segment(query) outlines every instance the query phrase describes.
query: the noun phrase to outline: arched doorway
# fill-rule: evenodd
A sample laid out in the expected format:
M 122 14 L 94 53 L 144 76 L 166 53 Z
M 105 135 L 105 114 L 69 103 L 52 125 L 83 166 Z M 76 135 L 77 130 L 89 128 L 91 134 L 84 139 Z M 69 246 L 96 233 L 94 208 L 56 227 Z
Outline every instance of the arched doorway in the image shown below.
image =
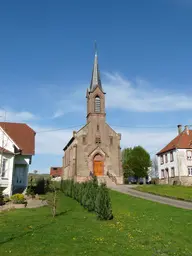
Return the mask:
M 97 176 L 103 176 L 104 172 L 104 162 L 103 157 L 99 154 L 95 155 L 95 156 L 93 160 L 93 167 L 94 175 Z

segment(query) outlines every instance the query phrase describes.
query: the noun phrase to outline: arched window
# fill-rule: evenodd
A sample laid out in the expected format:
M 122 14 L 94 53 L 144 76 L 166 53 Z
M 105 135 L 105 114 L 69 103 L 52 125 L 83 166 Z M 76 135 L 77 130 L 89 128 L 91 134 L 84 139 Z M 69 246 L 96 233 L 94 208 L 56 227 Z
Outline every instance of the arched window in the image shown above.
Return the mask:
M 99 113 L 101 109 L 101 105 L 100 98 L 101 97 L 97 96 L 95 98 L 95 112 L 98 113 Z

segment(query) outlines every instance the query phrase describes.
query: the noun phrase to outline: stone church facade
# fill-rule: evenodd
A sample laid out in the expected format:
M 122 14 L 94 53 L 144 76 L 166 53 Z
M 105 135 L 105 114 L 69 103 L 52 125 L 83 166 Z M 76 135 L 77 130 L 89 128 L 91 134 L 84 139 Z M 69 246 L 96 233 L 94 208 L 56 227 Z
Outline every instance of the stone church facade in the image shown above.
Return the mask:
M 123 184 L 123 177 L 121 157 L 121 150 L 120 146 L 121 134 L 115 132 L 106 122 L 105 97 L 105 93 L 102 87 L 99 70 L 97 52 L 95 55 L 91 82 L 90 87 L 87 91 L 86 95 L 87 103 L 87 124 L 78 131 L 73 131 L 73 136 L 64 148 L 63 167 L 63 179 L 73 179 L 77 182 L 87 181 L 90 176 L 90 172 L 94 173 L 94 175 L 98 177 L 98 179 L 109 183 L 111 180 L 117 184 Z

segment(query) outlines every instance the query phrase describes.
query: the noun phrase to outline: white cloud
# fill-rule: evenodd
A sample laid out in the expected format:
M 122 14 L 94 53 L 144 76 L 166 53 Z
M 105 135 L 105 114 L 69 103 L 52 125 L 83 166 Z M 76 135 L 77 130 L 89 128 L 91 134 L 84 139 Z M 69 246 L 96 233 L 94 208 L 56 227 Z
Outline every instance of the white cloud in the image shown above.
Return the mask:
M 159 112 L 185 110 L 192 110 L 192 102 L 189 95 L 182 93 L 174 93 L 176 92 L 171 93 L 167 90 L 162 90 L 152 86 L 146 81 L 142 80 L 138 80 L 138 79 L 134 82 L 128 80 L 116 73 L 116 74 L 105 73 L 106 82 L 104 84 L 104 89 L 107 93 L 106 107 L 110 108 L 126 110 L 140 112 Z
M 122 148 L 128 147 L 132 147 L 138 145 L 142 146 L 152 154 L 156 153 L 163 147 L 171 141 L 177 134 L 177 130 L 166 130 L 162 129 L 160 130 L 154 127 L 153 129 L 129 129 L 115 128 L 114 126 L 114 130 L 122 134 L 121 145 Z M 73 130 L 77 130 L 81 127 L 77 127 L 73 129 L 63 130 L 49 131 L 55 129 L 52 127 L 47 127 L 33 126 L 32 124 L 32 128 L 36 131 L 41 131 L 36 134 L 36 154 L 44 154 L 63 155 L 63 149 L 70 139 L 71 139 Z
M 72 136 L 72 131 L 74 131 L 70 129 L 68 130 L 56 130 L 56 128 L 51 127 L 43 127 L 36 125 L 31 125 L 32 128 L 37 132 L 36 137 L 36 154 L 46 154 L 63 155 L 63 149 Z M 55 129 L 55 131 L 51 131 L 54 130 Z
M 0 120 L 2 121 L 6 121 L 4 120 L 11 122 L 21 122 L 38 119 L 36 118 L 38 117 L 33 114 L 29 112 L 25 111 L 17 112 L 7 109 L 3 110 L 5 109 L 0 109 Z
M 121 133 L 122 136 L 121 141 L 121 145 L 122 149 L 128 147 L 133 147 L 138 145 L 142 146 L 152 155 L 156 154 L 159 151 L 166 145 L 176 136 L 177 136 L 177 132 L 175 128 L 175 130 L 167 130 L 169 131 L 162 129 L 160 130 L 155 128 L 148 130 L 150 129 L 134 129 L 136 130 L 130 129 L 120 129 L 114 128 L 117 132 Z
M 136 112 L 162 112 L 186 110 L 192 110 L 192 102 L 190 97 L 187 93 L 181 92 L 171 92 L 167 89 L 158 88 L 156 85 L 154 85 L 143 79 L 136 79 L 133 81 L 131 81 L 121 75 L 117 73 L 109 73 L 105 72 L 103 75 L 103 88 L 106 93 L 106 107 L 109 109 L 117 109 Z M 68 94 L 66 99 L 62 99 L 57 101 L 56 106 L 56 110 L 53 116 L 53 118 L 61 117 L 67 113 L 84 112 L 86 108 L 86 102 L 85 98 L 86 88 L 84 85 L 78 87 L 78 91 L 74 89 L 74 93 Z

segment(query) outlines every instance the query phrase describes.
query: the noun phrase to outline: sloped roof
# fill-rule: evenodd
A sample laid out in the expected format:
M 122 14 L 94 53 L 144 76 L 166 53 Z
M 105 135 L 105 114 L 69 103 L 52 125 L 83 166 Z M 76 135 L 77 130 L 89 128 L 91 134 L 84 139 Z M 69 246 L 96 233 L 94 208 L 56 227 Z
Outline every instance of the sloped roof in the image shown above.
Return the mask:
M 187 149 L 191 148 L 192 150 L 192 130 L 189 130 L 189 134 L 186 133 L 186 131 L 184 131 L 177 136 L 168 144 L 160 151 L 156 154 L 158 155 L 177 148 L 182 149 Z
M 35 153 L 35 134 L 36 134 L 34 130 L 30 128 L 27 124 L 23 123 L 16 123 L 4 122 L 0 122 L 0 125 L 2 128 L 8 135 L 16 144 L 19 148 L 21 150 L 21 154 L 24 155 L 34 155 Z

